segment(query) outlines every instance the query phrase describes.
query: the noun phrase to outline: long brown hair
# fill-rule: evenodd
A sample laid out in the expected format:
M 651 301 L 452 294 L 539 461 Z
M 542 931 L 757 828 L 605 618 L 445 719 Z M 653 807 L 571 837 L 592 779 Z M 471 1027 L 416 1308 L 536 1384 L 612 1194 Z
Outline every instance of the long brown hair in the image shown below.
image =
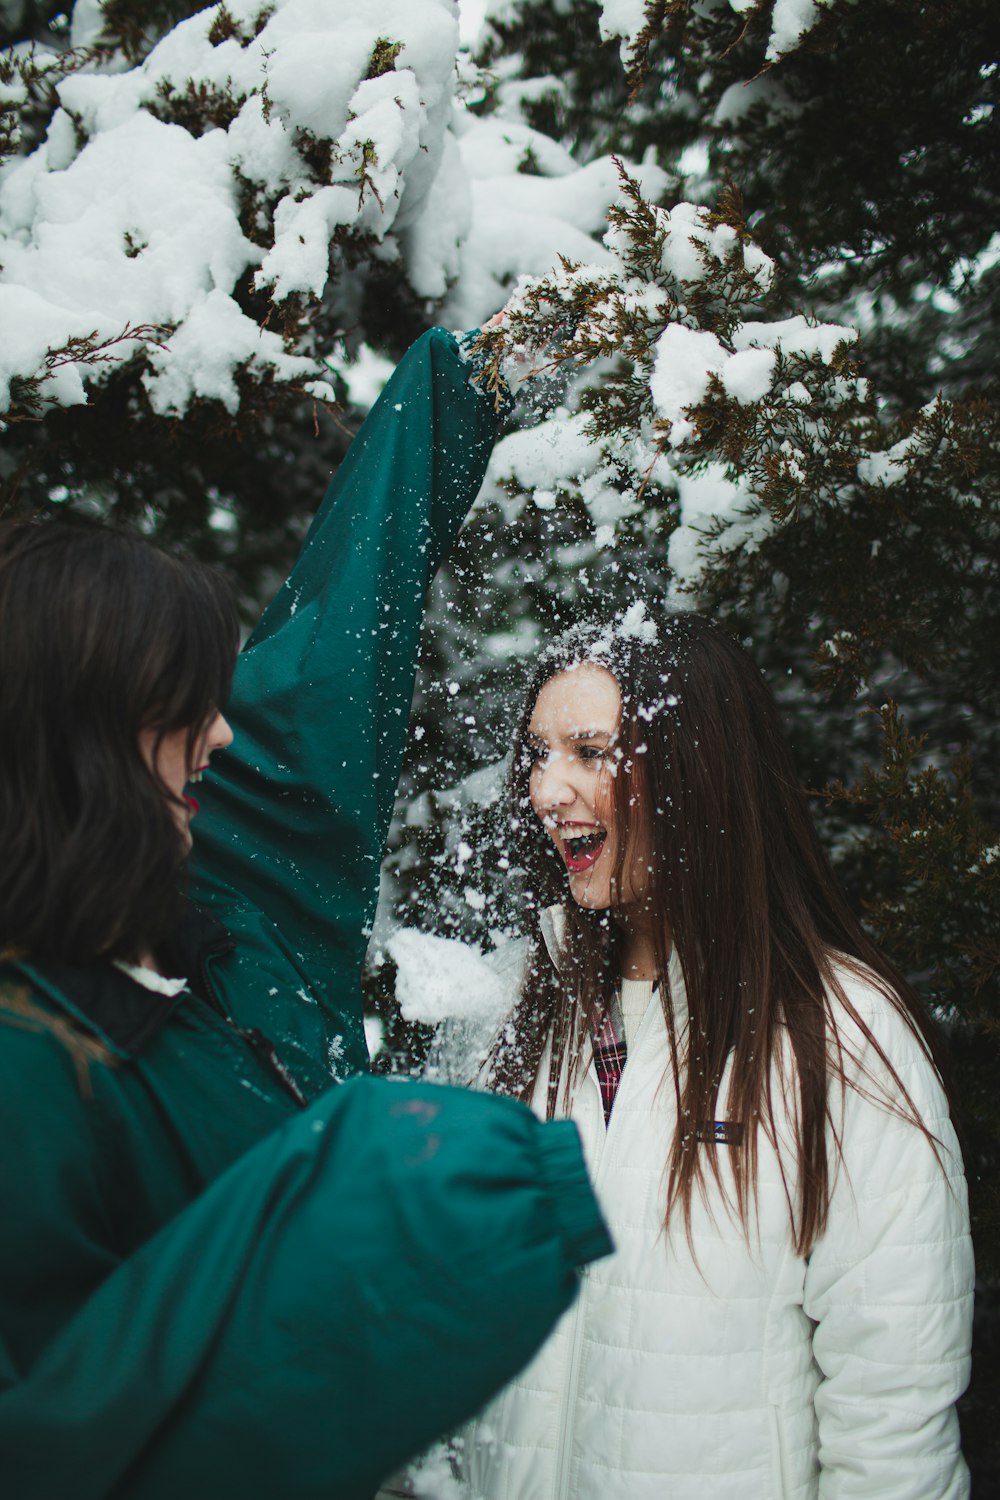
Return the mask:
M 804 1255 L 826 1225 L 832 1178 L 826 1127 L 832 1122 L 831 1085 L 862 1087 L 927 1133 L 899 1076 L 837 979 L 835 959 L 876 984 L 938 1066 L 941 1044 L 919 997 L 868 936 L 846 901 L 814 829 L 772 696 L 752 658 L 723 630 L 697 614 L 653 614 L 640 605 L 610 624 L 576 627 L 543 652 L 528 688 L 515 739 L 509 783 L 510 814 L 537 919 L 544 907 L 563 901 L 566 924 L 557 975 L 535 930 L 519 1002 L 491 1057 L 492 1087 L 525 1098 L 532 1097 L 550 1038 L 548 1114 L 556 1112 L 559 1078 L 565 1079 L 566 1104 L 590 1052 L 590 1038 L 620 978 L 619 937 L 612 911 L 590 911 L 567 899 L 565 869 L 530 808 L 528 727 L 539 690 L 552 676 L 586 660 L 612 673 L 623 698 L 616 745 L 619 766 L 608 788 L 620 837 L 611 890 L 619 890 L 639 815 L 650 845 L 650 882 L 661 997 L 667 1026 L 679 1122 L 667 1162 L 666 1219 L 679 1207 L 689 1235 L 694 1189 L 705 1186 L 705 1163 L 721 1185 L 719 1153 L 702 1149 L 698 1125 L 716 1119 L 723 1071 L 732 1062 L 726 1113 L 745 1125 L 731 1151 L 738 1214 L 747 1233 L 756 1193 L 758 1126 L 777 1143 L 773 1088 L 785 1048 L 790 1046 L 797 1099 L 792 1111 L 797 1193 L 781 1163 L 796 1249 Z M 880 1088 L 833 1024 L 833 996 L 890 1082 Z M 687 1032 L 679 1036 L 666 978 L 672 945 L 683 969 L 688 1006 Z
M 134 958 L 168 939 L 178 916 L 178 880 L 185 851 L 174 818 L 171 794 L 140 754 L 139 731 L 151 727 L 159 736 L 186 729 L 189 757 L 201 731 L 227 697 L 238 645 L 238 620 L 226 583 L 204 564 L 168 556 L 140 538 L 102 527 L 46 521 L 0 529 L 0 846 L 0 945 L 35 958 L 84 962 L 100 957 Z

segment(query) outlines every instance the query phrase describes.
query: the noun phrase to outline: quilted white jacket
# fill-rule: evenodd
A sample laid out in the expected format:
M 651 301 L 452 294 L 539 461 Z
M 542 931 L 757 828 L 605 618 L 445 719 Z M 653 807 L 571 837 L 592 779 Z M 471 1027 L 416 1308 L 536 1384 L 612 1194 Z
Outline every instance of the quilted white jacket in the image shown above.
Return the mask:
M 759 1226 L 748 1239 L 716 1189 L 708 1205 L 695 1196 L 692 1251 L 680 1224 L 663 1233 L 665 1168 L 676 1115 L 665 1023 L 657 997 L 649 1006 L 630 1051 L 607 1129 L 592 1065 L 576 1091 L 572 1110 L 617 1250 L 584 1273 L 579 1297 L 535 1360 L 464 1435 L 465 1483 L 480 1500 L 874 1500 L 958 1500 L 969 1492 L 953 1403 L 968 1383 L 973 1269 L 965 1183 L 959 1151 L 939 1080 L 909 1030 L 878 990 L 844 970 L 838 977 L 893 1063 L 942 1150 L 944 1172 L 920 1130 L 852 1088 L 838 1106 L 845 1162 L 837 1174 L 826 1233 L 803 1260 L 790 1244 L 788 1208 L 774 1149 L 760 1141 Z M 686 1009 L 682 972 L 675 958 L 670 971 L 671 996 L 682 1026 Z M 857 1054 L 864 1046 L 845 1018 L 841 1033 Z

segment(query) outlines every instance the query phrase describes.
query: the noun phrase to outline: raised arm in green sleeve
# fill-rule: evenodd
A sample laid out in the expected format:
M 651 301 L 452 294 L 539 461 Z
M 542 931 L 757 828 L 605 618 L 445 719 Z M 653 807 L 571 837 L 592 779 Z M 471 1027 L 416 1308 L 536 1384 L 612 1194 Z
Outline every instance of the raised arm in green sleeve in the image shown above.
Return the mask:
M 291 1500 L 367 1500 L 391 1470 L 469 1416 L 528 1360 L 575 1293 L 574 1267 L 608 1251 L 609 1242 L 586 1178 L 573 1124 L 541 1124 L 519 1103 L 437 1087 L 358 1078 L 324 1096 L 241 1158 L 143 1247 L 108 1273 L 107 1224 L 85 1172 L 75 1191 L 94 1205 L 65 1224 L 79 1305 L 26 1371 L 0 1337 L 0 1446 L 3 1494 L 22 1500 Z M 18 1275 L 30 1274 L 32 1254 L 44 1255 L 57 1275 L 60 1234 L 31 1221 L 36 1205 L 65 1198 L 65 1186 L 90 1159 L 85 1111 L 71 1130 L 49 1121 L 49 1148 L 37 1163 L 53 1190 L 35 1180 L 19 1185 L 20 1160 L 9 1152 L 0 1171 L 8 1211 L 21 1210 L 3 1235 L 4 1258 Z M 82 1246 L 93 1243 L 93 1278 Z
M 438 328 L 422 337 L 403 359 L 348 452 L 313 523 L 299 561 L 240 656 L 228 715 L 236 735 L 232 748 L 212 761 L 195 830 L 192 893 L 197 902 L 214 905 L 236 938 L 263 960 L 260 915 L 315 983 L 306 992 L 342 1018 L 357 1008 L 356 989 L 404 747 L 426 589 L 480 487 L 498 426 L 493 401 L 470 383 L 470 370 L 453 336 Z

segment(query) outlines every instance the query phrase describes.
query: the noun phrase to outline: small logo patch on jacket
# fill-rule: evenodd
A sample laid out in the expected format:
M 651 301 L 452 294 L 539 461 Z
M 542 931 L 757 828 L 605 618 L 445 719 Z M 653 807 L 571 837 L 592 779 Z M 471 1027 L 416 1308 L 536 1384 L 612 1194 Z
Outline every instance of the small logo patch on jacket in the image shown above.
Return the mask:
M 733 1146 L 739 1146 L 742 1142 L 745 1128 L 741 1122 L 726 1120 L 702 1121 L 696 1128 L 696 1138 L 700 1143 Z

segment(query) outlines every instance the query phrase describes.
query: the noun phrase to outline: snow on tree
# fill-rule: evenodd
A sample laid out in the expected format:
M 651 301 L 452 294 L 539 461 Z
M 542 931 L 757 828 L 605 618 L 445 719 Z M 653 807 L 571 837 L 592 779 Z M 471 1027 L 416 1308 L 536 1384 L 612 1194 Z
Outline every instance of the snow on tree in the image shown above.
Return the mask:
M 610 159 L 579 165 L 556 143 L 529 128 L 476 117 L 463 104 L 455 0 L 234 0 L 184 16 L 185 5 L 152 6 L 141 30 L 120 0 L 81 0 L 60 36 L 40 18 L 0 61 L 0 327 L 0 416 L 11 434 L 5 491 L 23 507 L 54 501 L 99 508 L 230 559 L 252 585 L 258 562 L 283 559 L 322 488 L 315 470 L 343 451 L 335 403 L 351 399 L 353 365 L 370 361 L 370 345 L 398 353 L 412 334 L 436 319 L 473 325 L 497 311 L 517 275 L 546 271 L 560 250 L 589 255 L 617 186 Z M 287 484 L 318 404 L 334 413 L 300 483 Z M 653 194 L 663 189 L 663 173 L 637 167 Z
M 183 416 L 194 398 L 217 401 L 231 414 L 240 406 L 237 372 L 254 384 L 294 383 L 308 394 L 333 397 L 310 338 L 335 261 L 360 245 L 400 268 L 418 297 L 442 296 L 467 227 L 467 192 L 448 123 L 453 103 L 456 23 L 452 7 L 437 0 L 382 1 L 360 12 L 353 4 L 232 0 L 180 22 L 136 66 L 124 72 L 76 70 L 54 85 L 58 103 L 39 148 L 7 165 L 2 186 L 4 257 L 0 304 L 5 323 L 27 304 L 25 325 L 74 338 L 89 321 L 105 340 L 129 324 L 161 327 L 166 341 L 136 349 L 145 395 L 155 416 Z M 38 374 L 39 350 L 14 334 L 4 346 L 0 406 L 8 406 L 12 379 L 29 399 L 69 405 L 86 400 L 85 384 L 102 379 L 109 367 L 65 360 L 55 373 Z M 273 328 L 240 306 L 266 297 Z M 101 31 L 76 26 L 73 41 L 95 41 Z

